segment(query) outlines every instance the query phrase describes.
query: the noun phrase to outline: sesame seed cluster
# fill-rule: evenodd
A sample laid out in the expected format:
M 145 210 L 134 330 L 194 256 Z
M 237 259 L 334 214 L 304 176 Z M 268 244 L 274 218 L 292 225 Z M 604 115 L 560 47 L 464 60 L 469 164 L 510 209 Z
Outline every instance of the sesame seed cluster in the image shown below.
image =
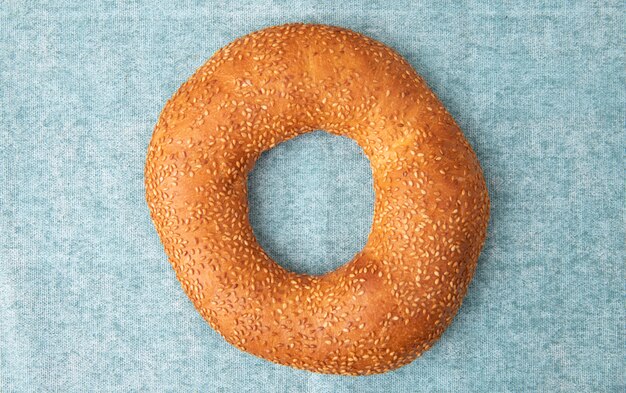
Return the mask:
M 267 28 L 242 37 L 216 52 L 168 101 L 159 118 L 149 146 L 145 170 L 146 195 L 153 222 L 182 287 L 204 319 L 233 346 L 273 362 L 321 373 L 359 375 L 381 373 L 411 362 L 436 341 L 457 313 L 473 274 L 485 237 L 489 214 L 489 198 L 478 160 L 456 123 L 423 80 L 401 56 L 383 44 L 346 29 L 324 25 L 290 24 Z M 318 128 L 354 139 L 370 159 L 376 198 L 373 222 L 367 245 L 353 259 L 335 271 L 318 277 L 286 271 L 267 256 L 256 240 L 248 219 L 247 176 L 260 154 L 283 141 Z

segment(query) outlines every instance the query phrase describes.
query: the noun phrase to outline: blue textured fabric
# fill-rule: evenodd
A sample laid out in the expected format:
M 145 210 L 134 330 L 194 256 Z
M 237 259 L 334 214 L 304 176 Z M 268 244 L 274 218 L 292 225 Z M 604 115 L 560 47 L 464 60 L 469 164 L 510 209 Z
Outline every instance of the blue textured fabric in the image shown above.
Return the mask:
M 0 391 L 154 391 L 265 392 L 604 392 L 625 390 L 624 277 L 624 124 L 625 118 L 624 61 L 624 10 L 619 1 L 495 1 L 415 2 L 386 0 L 309 2 L 270 0 L 208 3 L 157 1 L 149 2 L 0 1 Z M 360 31 L 397 49 L 422 74 L 460 124 L 483 164 L 492 202 L 492 215 L 487 242 L 462 309 L 440 341 L 420 359 L 394 372 L 367 378 L 319 375 L 269 363 L 231 347 L 203 321 L 179 286 L 151 223 L 144 199 L 143 168 L 148 141 L 162 106 L 182 82 L 218 48 L 252 30 L 293 20 L 334 24 Z M 250 180 L 254 229 L 267 251 L 288 267 L 316 274 L 340 265 L 363 246 L 369 228 L 373 198 L 368 163 L 354 143 L 315 132 L 272 150 L 260 159 Z

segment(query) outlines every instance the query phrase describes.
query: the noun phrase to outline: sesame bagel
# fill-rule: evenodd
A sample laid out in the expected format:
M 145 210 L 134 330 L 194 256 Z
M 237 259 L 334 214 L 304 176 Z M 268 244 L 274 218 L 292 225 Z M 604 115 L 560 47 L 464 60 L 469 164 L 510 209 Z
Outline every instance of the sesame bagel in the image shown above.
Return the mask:
M 187 81 L 165 105 L 150 141 L 145 170 L 147 202 L 157 231 L 182 287 L 204 319 L 233 346 L 276 363 L 321 373 L 360 375 L 385 372 L 411 362 L 437 340 L 459 309 L 474 271 L 485 237 L 489 211 L 488 194 L 477 158 L 458 126 L 420 76 L 392 49 L 363 35 L 341 28 L 321 25 L 292 24 L 266 28 L 243 37 L 222 48 Z M 374 218 L 367 244 L 351 261 L 334 271 L 321 276 L 297 274 L 277 265 L 258 244 L 248 220 L 247 176 L 260 154 L 281 142 L 318 128 L 354 139 L 362 148 L 371 164 L 375 196 Z

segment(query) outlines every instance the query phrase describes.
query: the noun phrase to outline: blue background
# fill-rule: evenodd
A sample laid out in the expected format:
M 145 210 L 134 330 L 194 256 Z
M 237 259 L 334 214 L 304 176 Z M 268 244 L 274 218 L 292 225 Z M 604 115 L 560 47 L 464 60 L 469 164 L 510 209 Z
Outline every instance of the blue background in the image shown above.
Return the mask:
M 371 1 L 315 2 L 296 1 L 182 2 L 174 5 L 164 0 L 149 2 L 0 2 L 0 391 L 56 391 L 387 392 L 624 391 L 626 347 L 624 325 L 624 129 L 625 115 L 624 10 L 619 1 L 466 1 L 444 2 Z M 144 200 L 143 169 L 147 144 L 161 108 L 177 87 L 218 48 L 252 30 L 293 20 L 341 25 L 362 32 L 397 49 L 423 75 L 462 127 L 483 165 L 492 201 L 492 214 L 488 238 L 473 282 L 458 317 L 432 350 L 410 365 L 388 374 L 368 377 L 323 376 L 276 365 L 241 352 L 226 344 L 200 317 L 179 286 L 150 221 Z M 261 243 L 284 265 L 300 271 L 321 272 L 343 263 L 364 244 L 369 229 L 373 197 L 367 160 L 352 142 L 316 132 L 279 147 L 261 157 L 250 180 L 253 224 Z

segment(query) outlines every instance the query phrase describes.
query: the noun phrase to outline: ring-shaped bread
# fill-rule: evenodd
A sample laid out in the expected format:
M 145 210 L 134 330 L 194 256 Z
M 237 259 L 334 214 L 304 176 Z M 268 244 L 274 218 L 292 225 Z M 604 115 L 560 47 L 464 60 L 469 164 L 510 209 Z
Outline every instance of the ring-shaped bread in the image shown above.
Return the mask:
M 477 158 L 455 122 L 419 75 L 401 56 L 383 44 L 346 29 L 320 25 L 291 24 L 264 29 L 240 38 L 220 50 L 179 89 L 164 107 L 150 143 L 145 171 L 147 201 L 158 233 L 183 288 L 202 316 L 230 343 L 243 350 L 280 364 L 322 373 L 357 375 L 379 373 L 407 364 L 435 342 L 456 314 L 473 274 L 485 236 L 489 212 L 488 194 Z M 363 149 L 370 161 L 376 198 L 373 222 L 367 245 L 347 264 L 320 277 L 289 272 L 270 259 L 256 240 L 248 220 L 246 176 L 261 153 L 286 140 L 318 128 L 354 139 Z

